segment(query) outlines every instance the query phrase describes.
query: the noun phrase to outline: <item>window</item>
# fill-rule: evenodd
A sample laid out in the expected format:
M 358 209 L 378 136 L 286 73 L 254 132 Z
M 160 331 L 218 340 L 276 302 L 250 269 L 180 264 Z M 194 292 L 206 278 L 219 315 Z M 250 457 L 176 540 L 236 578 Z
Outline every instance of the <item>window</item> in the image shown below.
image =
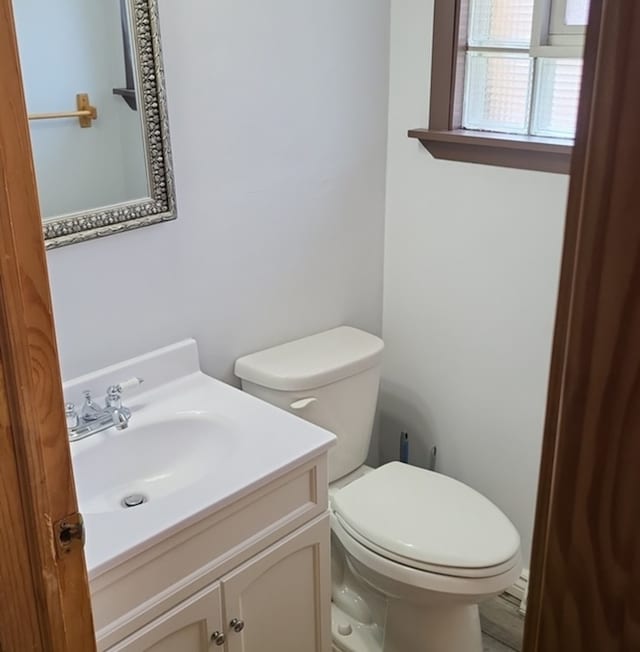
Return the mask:
M 552 20 L 545 34 L 545 43 L 531 43 L 535 4 L 534 0 L 471 0 L 467 44 L 462 126 L 467 129 L 559 138 L 570 138 L 574 137 L 582 68 L 580 42 L 553 46 L 553 53 L 560 56 L 533 56 L 538 52 L 544 55 L 550 37 L 574 39 L 583 37 L 576 30 L 583 30 L 585 26 L 568 23 L 582 18 L 588 0 L 569 0 L 554 2 L 550 8 Z
M 538 0 L 536 10 L 536 21 L 533 39 L 539 42 L 535 45 L 561 46 L 579 46 L 583 44 L 584 29 L 588 21 L 589 0 L 547 0 L 543 2 Z
M 558 172 L 568 172 L 578 106 L 582 73 L 582 52 L 590 0 L 435 0 L 430 128 L 413 130 L 408 135 L 419 138 L 435 157 Z

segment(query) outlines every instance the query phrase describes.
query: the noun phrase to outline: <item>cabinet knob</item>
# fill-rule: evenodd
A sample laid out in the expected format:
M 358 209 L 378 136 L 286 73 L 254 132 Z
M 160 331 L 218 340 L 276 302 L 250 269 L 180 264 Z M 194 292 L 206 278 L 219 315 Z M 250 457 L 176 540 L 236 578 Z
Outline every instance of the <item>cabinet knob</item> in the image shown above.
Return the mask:
M 245 624 L 244 621 L 236 618 L 233 618 L 230 623 L 230 627 L 236 632 L 241 632 L 244 628 Z
M 222 646 L 225 642 L 225 638 L 224 634 L 218 631 L 216 631 L 212 634 L 211 638 L 211 642 L 216 644 L 218 646 Z

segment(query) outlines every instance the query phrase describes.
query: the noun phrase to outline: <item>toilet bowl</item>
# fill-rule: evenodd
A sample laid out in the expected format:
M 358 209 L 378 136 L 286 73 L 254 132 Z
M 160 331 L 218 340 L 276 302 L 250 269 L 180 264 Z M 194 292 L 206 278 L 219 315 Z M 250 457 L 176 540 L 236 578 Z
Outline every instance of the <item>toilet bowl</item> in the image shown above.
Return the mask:
M 337 436 L 337 445 L 329 455 L 329 484 L 332 536 L 332 632 L 334 649 L 343 652 L 482 652 L 478 603 L 502 592 L 516 581 L 521 571 L 520 540 L 517 531 L 504 514 L 485 497 L 464 484 L 446 476 L 394 461 L 375 470 L 365 466 L 377 400 L 383 344 L 379 337 L 345 326 L 240 358 L 234 367 L 244 390 L 332 431 Z
M 401 651 L 482 652 L 478 609 L 478 603 L 502 592 L 516 581 L 521 571 L 520 540 L 515 528 L 492 503 L 469 487 L 445 476 L 394 462 L 362 475 L 340 488 L 331 488 L 331 519 L 333 538 L 333 635 L 335 648 L 348 652 L 364 652 L 368 650 Z M 363 613 L 358 599 L 364 590 L 368 595 L 377 594 L 382 605 L 377 614 Z M 357 640 L 371 638 L 367 623 L 379 624 L 379 641 Z

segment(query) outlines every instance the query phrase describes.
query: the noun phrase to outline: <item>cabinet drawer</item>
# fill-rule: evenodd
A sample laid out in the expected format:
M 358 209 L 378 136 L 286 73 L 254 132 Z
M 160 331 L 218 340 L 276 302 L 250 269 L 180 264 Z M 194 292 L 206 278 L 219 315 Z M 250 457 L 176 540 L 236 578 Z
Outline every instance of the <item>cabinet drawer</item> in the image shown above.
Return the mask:
M 116 568 L 91 581 L 92 603 L 99 650 L 105 650 L 123 639 L 259 552 L 327 510 L 326 454 L 317 459 L 289 472 L 201 521 L 177 532 L 152 548 L 137 555 Z

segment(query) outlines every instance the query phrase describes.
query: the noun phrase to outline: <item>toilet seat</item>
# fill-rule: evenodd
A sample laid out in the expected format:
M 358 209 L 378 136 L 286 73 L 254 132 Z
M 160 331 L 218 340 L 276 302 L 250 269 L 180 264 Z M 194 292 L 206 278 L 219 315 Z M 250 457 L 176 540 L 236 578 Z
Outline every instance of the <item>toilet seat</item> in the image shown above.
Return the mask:
M 345 534 L 372 552 L 402 566 L 440 575 L 463 578 L 486 578 L 502 575 L 520 564 L 520 540 L 516 529 L 502 512 L 486 498 L 466 485 L 446 476 L 393 461 L 369 473 L 333 493 L 331 501 L 335 519 Z
M 371 550 L 352 537 L 342 526 L 336 515 L 331 513 L 331 530 L 346 550 L 362 579 L 387 595 L 394 595 L 399 598 L 417 598 L 421 592 L 426 592 L 425 598 L 430 594 L 450 595 L 453 600 L 462 599 L 473 600 L 477 598 L 484 598 L 501 593 L 518 579 L 521 569 L 521 556 L 517 554 L 512 568 L 494 576 L 470 578 L 436 573 L 414 568 L 389 559 Z M 365 569 L 358 569 L 358 565 L 362 565 Z
M 418 561 L 393 554 L 361 536 L 341 518 L 339 514 L 334 513 L 334 524 L 338 524 L 344 533 L 360 545 L 377 555 L 397 564 L 419 571 L 455 578 L 471 579 L 476 578 L 489 578 L 506 573 L 521 563 L 521 556 L 519 552 L 501 564 L 494 566 L 474 569 L 470 568 L 447 566 L 441 566 Z

